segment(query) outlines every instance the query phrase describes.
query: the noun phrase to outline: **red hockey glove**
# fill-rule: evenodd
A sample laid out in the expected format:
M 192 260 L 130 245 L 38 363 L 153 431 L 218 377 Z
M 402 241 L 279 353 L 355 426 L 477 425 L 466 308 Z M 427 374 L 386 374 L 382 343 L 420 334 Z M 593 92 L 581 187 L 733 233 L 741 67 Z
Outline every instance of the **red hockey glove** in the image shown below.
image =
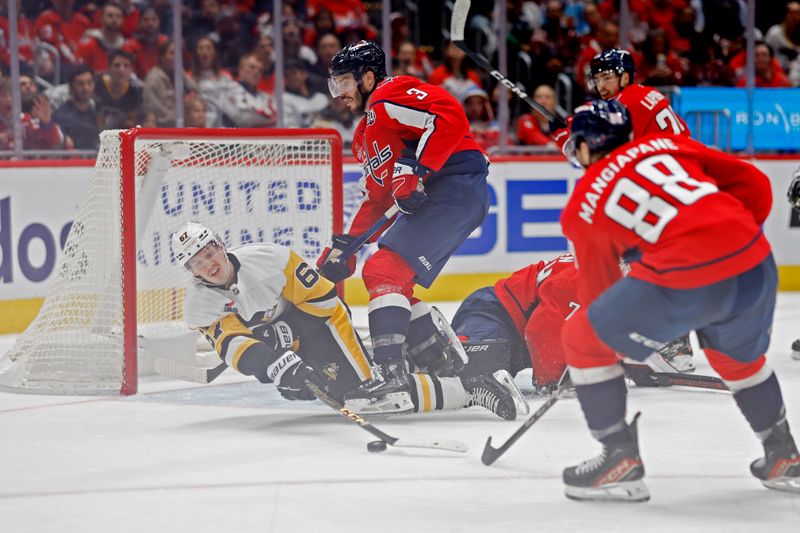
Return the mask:
M 393 172 L 392 183 L 392 195 L 397 206 L 403 213 L 412 214 L 427 198 L 420 178 L 427 175 L 429 171 L 415 160 L 410 158 L 400 157 L 395 163 Z
M 320 273 L 326 278 L 335 283 L 337 283 L 349 277 L 355 272 L 356 266 L 356 257 L 354 253 L 342 262 L 339 257 L 343 252 L 357 237 L 345 234 L 333 235 L 317 261 L 317 266 Z

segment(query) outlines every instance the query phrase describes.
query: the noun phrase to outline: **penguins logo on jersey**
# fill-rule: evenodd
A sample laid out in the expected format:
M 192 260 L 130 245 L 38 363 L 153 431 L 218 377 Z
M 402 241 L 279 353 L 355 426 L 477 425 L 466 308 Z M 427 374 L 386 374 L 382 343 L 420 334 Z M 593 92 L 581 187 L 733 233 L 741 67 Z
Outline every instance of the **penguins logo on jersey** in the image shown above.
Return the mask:
M 224 312 L 227 313 L 237 313 L 238 315 L 238 310 L 236 306 L 235 305 L 235 301 L 231 300 L 224 305 Z
M 268 310 L 264 311 L 262 318 L 259 320 L 262 322 L 269 322 L 273 317 L 278 306 L 277 304 Z
M 339 366 L 337 363 L 331 362 L 324 366 L 322 373 L 332 381 L 335 381 L 337 378 Z

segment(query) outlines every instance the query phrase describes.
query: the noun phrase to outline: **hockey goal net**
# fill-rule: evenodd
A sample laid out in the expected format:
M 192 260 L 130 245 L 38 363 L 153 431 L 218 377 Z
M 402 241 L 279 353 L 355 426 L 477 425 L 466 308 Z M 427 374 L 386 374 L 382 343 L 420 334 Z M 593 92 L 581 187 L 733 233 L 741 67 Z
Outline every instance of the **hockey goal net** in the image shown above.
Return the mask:
M 0 361 L 0 387 L 21 392 L 72 394 L 134 394 L 137 389 L 137 349 L 147 340 L 187 334 L 182 315 L 183 297 L 190 275 L 173 260 L 169 237 L 188 220 L 204 223 L 220 234 L 228 247 L 263 240 L 287 245 L 311 261 L 318 256 L 330 234 L 342 231 L 342 149 L 339 134 L 331 130 L 136 129 L 102 132 L 100 150 L 89 189 L 70 230 L 55 280 L 37 317 Z

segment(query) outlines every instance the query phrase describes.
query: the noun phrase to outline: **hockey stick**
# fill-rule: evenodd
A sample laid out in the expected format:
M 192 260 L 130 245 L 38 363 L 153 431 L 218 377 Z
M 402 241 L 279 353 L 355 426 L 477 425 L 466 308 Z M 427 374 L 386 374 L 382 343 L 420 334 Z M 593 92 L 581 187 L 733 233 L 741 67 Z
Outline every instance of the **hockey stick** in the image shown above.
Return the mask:
M 558 116 L 555 116 L 540 104 L 532 99 L 526 92 L 493 67 L 485 57 L 478 53 L 469 49 L 464 40 L 464 33 L 467 17 L 471 4 L 471 0 L 456 0 L 453 8 L 451 20 L 451 41 L 479 66 L 486 71 L 502 85 L 519 98 L 550 121 L 562 122 L 566 127 L 566 116 L 557 111 Z
M 393 205 L 388 209 L 386 210 L 382 217 L 375 222 L 372 226 L 348 245 L 336 259 L 341 262 L 345 260 L 355 253 L 373 236 L 394 216 L 400 211 L 397 205 Z
M 167 377 L 195 383 L 207 384 L 212 382 L 228 368 L 228 365 L 224 362 L 213 368 L 207 368 L 197 367 L 182 363 L 170 359 L 160 358 L 155 361 L 155 369 L 158 374 Z
M 462 442 L 455 440 L 431 440 L 409 439 L 402 440 L 391 436 L 383 432 L 359 415 L 348 409 L 331 397 L 311 381 L 305 380 L 306 385 L 315 396 L 346 418 L 385 443 L 394 447 L 435 449 L 458 452 L 464 453 L 468 450 L 467 446 Z
M 662 387 L 677 386 L 682 386 L 726 391 L 729 390 L 723 380 L 717 377 L 682 373 L 660 372 L 656 372 L 646 365 L 623 363 L 623 366 L 626 372 L 626 376 L 638 386 L 645 387 L 653 387 L 658 386 Z
M 481 457 L 481 461 L 488 466 L 492 464 L 501 456 L 537 421 L 568 391 L 572 389 L 572 385 L 568 369 L 566 369 L 560 380 L 557 388 L 547 399 L 502 445 L 496 448 L 491 445 L 492 437 L 488 437 Z

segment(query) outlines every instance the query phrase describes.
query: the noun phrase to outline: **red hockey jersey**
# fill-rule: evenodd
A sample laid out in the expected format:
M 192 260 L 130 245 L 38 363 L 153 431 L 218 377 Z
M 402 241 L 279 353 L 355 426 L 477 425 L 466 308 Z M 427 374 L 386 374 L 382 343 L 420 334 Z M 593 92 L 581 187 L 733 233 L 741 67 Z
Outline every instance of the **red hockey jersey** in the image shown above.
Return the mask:
M 525 340 L 531 360 L 537 384 L 541 386 L 557 382 L 566 366 L 561 340 L 561 332 L 564 324 L 581 306 L 577 297 L 577 280 L 578 274 L 572 254 L 564 254 L 548 262 L 542 261 L 524 268 L 497 282 L 494 287 L 495 293 L 513 320 L 519 333 Z
M 658 133 L 667 133 L 673 135 L 691 136 L 689 130 L 682 118 L 677 115 L 671 107 L 666 97 L 656 89 L 638 84 L 631 84 L 623 89 L 614 97 L 627 108 L 630 114 L 633 132 L 632 139 L 637 139 L 646 135 Z M 568 128 L 563 128 L 554 133 L 554 140 L 562 150 L 570 134 Z
M 392 205 L 391 181 L 394 162 L 406 148 L 413 151 L 413 156 L 424 166 L 434 171 L 439 171 L 452 154 L 467 150 L 481 150 L 470 134 L 470 125 L 459 102 L 443 88 L 428 84 L 408 75 L 384 79 L 374 91 L 368 102 L 366 115 L 359 124 L 354 134 L 352 149 L 354 155 L 363 168 L 362 187 L 367 194 L 352 221 L 349 233 L 355 235 L 363 233 Z
M 686 137 L 650 135 L 624 145 L 590 166 L 578 183 L 560 219 L 564 233 L 573 243 L 580 273 L 578 297 L 587 306 L 622 276 L 618 263 L 625 253 L 635 255 L 629 275 L 665 287 L 688 289 L 714 283 L 746 271 L 761 262 L 770 252 L 770 246 L 760 228 L 769 213 L 772 200 L 769 178 L 753 166 L 734 157 L 709 148 Z

